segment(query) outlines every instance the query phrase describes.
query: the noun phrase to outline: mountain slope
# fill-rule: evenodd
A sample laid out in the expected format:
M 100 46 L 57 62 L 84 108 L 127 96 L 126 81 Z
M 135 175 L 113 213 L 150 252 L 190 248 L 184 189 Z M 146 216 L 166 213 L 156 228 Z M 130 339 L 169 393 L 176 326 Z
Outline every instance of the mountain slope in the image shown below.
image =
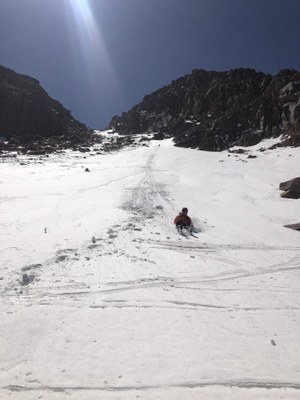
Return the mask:
M 284 70 L 273 76 L 249 69 L 237 69 L 226 72 L 219 72 L 199 70 L 195 70 L 190 74 L 176 80 L 169 85 L 145 97 L 142 102 L 120 116 L 114 116 L 108 127 L 122 134 L 132 134 L 144 132 L 158 132 L 157 137 L 174 137 L 175 143 L 179 146 L 197 148 L 204 150 L 218 151 L 226 149 L 236 144 L 246 146 L 256 144 L 263 139 L 283 135 L 286 139 L 285 144 L 298 146 L 300 142 L 300 73 L 294 70 Z
M 59 102 L 51 98 L 40 85 L 36 79 L 23 75 L 17 73 L 0 65 L 0 136 L 8 139 L 12 137 L 17 137 L 22 138 L 24 142 L 30 141 L 36 136 L 44 138 L 54 137 L 62 135 L 72 136 L 73 135 L 85 135 L 91 132 L 85 125 L 73 118 L 70 111 L 65 109 Z

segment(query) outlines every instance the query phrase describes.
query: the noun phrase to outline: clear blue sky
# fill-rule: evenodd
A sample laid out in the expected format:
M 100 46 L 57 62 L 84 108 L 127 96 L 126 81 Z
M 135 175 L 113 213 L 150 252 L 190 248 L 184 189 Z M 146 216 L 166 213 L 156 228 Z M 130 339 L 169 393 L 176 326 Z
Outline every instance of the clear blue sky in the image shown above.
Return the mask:
M 195 68 L 220 71 L 240 67 L 248 67 L 274 74 L 285 67 L 300 70 L 300 0 L 0 0 L 0 64 L 36 78 L 51 96 L 70 109 L 75 117 L 93 128 L 104 128 L 113 115 L 126 111 L 142 100 L 143 96 L 156 90 Z

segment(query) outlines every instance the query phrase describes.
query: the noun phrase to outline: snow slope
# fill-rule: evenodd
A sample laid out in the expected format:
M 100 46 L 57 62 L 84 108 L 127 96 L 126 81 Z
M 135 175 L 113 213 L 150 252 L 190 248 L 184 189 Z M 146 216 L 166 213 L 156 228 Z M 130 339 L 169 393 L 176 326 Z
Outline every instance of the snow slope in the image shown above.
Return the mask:
M 0 165 L 0 225 L 1 229 L 0 270 L 1 299 L 0 362 L 0 398 L 7 399 L 173 399 L 300 399 L 300 342 L 299 333 L 300 311 L 300 253 L 299 232 L 283 228 L 285 224 L 299 222 L 299 200 L 281 199 L 278 184 L 299 175 L 299 149 L 286 148 L 259 152 L 260 147 L 270 145 L 271 141 L 248 149 L 257 159 L 248 159 L 246 154 L 212 153 L 173 147 L 170 140 L 112 154 L 90 155 L 75 153 L 53 155 L 46 159 L 22 157 L 4 160 Z M 173 218 L 182 206 L 188 206 L 190 215 L 201 232 L 190 238 L 179 237 L 173 226 Z

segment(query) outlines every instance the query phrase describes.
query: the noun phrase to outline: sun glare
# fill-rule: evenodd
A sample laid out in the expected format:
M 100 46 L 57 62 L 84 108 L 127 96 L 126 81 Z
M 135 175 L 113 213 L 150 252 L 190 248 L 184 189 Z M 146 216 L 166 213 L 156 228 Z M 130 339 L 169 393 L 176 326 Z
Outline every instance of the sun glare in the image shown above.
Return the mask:
M 70 31 L 70 35 L 74 34 L 74 29 L 75 27 L 76 39 L 72 38 L 73 51 L 77 58 L 82 56 L 92 81 L 95 73 L 105 73 L 107 78 L 112 86 L 116 89 L 117 83 L 116 77 L 112 63 L 103 38 L 99 22 L 94 15 L 89 0 L 67 0 L 68 8 Z
M 68 0 L 71 8 L 73 12 L 73 15 L 77 23 L 79 23 L 84 28 L 91 32 L 93 30 L 97 31 L 96 30 L 97 27 L 88 0 Z

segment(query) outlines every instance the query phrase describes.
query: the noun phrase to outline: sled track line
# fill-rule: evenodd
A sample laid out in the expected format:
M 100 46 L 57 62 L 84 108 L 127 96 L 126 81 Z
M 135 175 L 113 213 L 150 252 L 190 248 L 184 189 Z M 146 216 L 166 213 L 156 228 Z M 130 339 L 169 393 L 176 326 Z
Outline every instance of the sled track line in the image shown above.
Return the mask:
M 142 169 L 142 178 L 134 188 L 132 188 L 131 198 L 122 204 L 122 208 L 130 214 L 133 214 L 132 220 L 137 223 L 144 223 L 144 221 L 154 217 L 154 214 L 159 213 L 154 208 L 154 206 L 161 206 L 161 210 L 163 210 L 163 204 L 168 201 L 166 194 L 162 188 L 163 185 L 159 184 L 154 178 L 152 166 L 157 148 L 150 155 L 146 163 Z
M 195 291 L 203 291 L 228 292 L 257 292 L 278 293 L 283 293 L 300 294 L 300 290 L 293 290 L 273 289 L 252 288 L 246 288 L 246 287 L 241 289 L 233 288 L 211 288 L 193 287 L 176 285 L 172 285 L 173 288 L 188 290 Z
M 36 302 L 35 305 L 40 306 L 57 306 L 57 305 L 70 308 L 88 309 L 86 308 L 103 310 L 110 309 L 161 309 L 178 310 L 199 311 L 201 310 L 235 312 L 239 311 L 250 312 L 286 311 L 300 311 L 300 307 L 291 306 L 277 307 L 242 307 L 210 304 L 179 301 L 170 301 L 166 300 L 162 301 L 157 304 L 146 303 L 141 301 L 131 302 L 124 300 L 114 300 L 110 301 L 103 301 L 102 303 L 89 305 L 90 304 L 72 303 L 67 303 L 61 304 L 51 303 L 48 301 Z
M 142 391 L 149 391 L 161 389 L 165 389 L 180 388 L 184 389 L 205 388 L 215 386 L 243 389 L 264 389 L 268 390 L 277 389 L 289 389 L 300 390 L 300 382 L 277 381 L 243 380 L 244 379 L 239 380 L 214 380 L 194 382 L 181 382 L 163 385 L 150 385 L 116 386 L 111 386 L 107 385 L 101 386 L 53 386 L 41 385 L 37 386 L 21 385 L 9 385 L 2 388 L 14 392 L 34 392 L 45 391 L 49 392 L 88 391 L 115 392 Z
M 144 304 L 140 302 L 136 302 L 131 304 L 126 301 L 117 301 L 105 302 L 102 304 L 89 306 L 89 308 L 93 308 L 95 309 L 100 308 L 104 309 L 109 308 L 137 308 L 141 309 L 154 308 L 171 309 L 175 309 L 179 310 L 184 309 L 195 311 L 202 309 L 227 310 L 225 311 L 299 311 L 300 307 L 288 307 L 290 306 L 282 307 L 244 307 L 228 306 L 218 305 L 199 303 L 186 302 L 182 301 L 165 301 L 167 300 L 161 302 L 161 304 Z M 173 304 L 177 307 L 172 307 Z
M 98 290 L 90 290 L 92 291 L 84 290 L 73 291 L 53 292 L 46 292 L 40 291 L 39 298 L 71 297 L 88 295 L 111 294 L 119 293 L 132 290 L 141 289 L 148 289 L 157 288 L 165 286 L 172 288 L 182 284 L 179 288 L 184 289 L 183 285 L 194 284 L 214 284 L 219 282 L 230 281 L 238 279 L 249 278 L 270 274 L 299 270 L 300 269 L 300 265 L 288 265 L 285 267 L 281 264 L 263 270 L 250 273 L 247 271 L 232 272 L 225 277 L 224 274 L 212 276 L 194 277 L 187 277 L 186 279 L 173 277 L 156 279 L 141 281 L 133 281 L 114 283 L 113 287 L 109 287 Z M 1 293 L 0 296 L 0 300 L 17 298 L 19 302 L 21 298 L 35 299 L 39 295 L 16 296 L 15 294 Z M 201 290 L 201 288 L 193 288 L 196 290 Z M 125 286 L 117 286 L 121 284 Z
M 203 245 L 195 244 L 183 244 L 175 242 L 160 242 L 150 241 L 149 244 L 152 245 L 151 248 L 158 248 L 180 250 L 201 250 L 205 251 L 230 250 L 261 250 L 266 251 L 264 250 L 273 251 L 300 251 L 300 247 L 293 247 L 285 246 L 281 247 L 273 246 L 248 245 L 211 245 L 201 244 Z
M 125 180 L 132 177 L 140 174 L 140 172 L 136 172 L 138 173 L 126 175 L 122 177 L 116 179 L 112 179 L 106 182 L 93 186 L 87 187 L 83 189 L 78 189 L 74 190 L 74 192 L 83 193 L 89 190 L 94 190 L 99 188 L 108 186 L 112 184 L 120 181 Z
M 83 295 L 95 294 L 95 292 L 74 292 L 76 293 L 52 294 L 45 294 L 41 296 L 23 296 L 21 299 L 31 301 L 31 305 L 46 306 L 57 306 L 81 308 L 102 309 L 118 308 L 121 309 L 125 308 L 144 309 L 149 309 L 153 308 L 158 309 L 174 309 L 180 310 L 184 309 L 192 311 L 197 311 L 201 309 L 221 310 L 232 311 L 243 311 L 247 312 L 252 311 L 299 311 L 300 307 L 293 305 L 287 305 L 280 307 L 251 307 L 231 305 L 223 305 L 204 303 L 200 303 L 184 301 L 164 300 L 156 301 L 129 300 L 123 299 L 101 300 L 98 303 L 94 302 L 94 304 L 82 303 L 79 298 Z M 61 298 L 70 299 L 73 301 L 71 302 L 61 303 Z M 21 300 L 19 299 L 9 298 L 12 300 L 5 303 L 15 304 L 14 300 Z M 58 303 L 52 302 L 57 299 Z

